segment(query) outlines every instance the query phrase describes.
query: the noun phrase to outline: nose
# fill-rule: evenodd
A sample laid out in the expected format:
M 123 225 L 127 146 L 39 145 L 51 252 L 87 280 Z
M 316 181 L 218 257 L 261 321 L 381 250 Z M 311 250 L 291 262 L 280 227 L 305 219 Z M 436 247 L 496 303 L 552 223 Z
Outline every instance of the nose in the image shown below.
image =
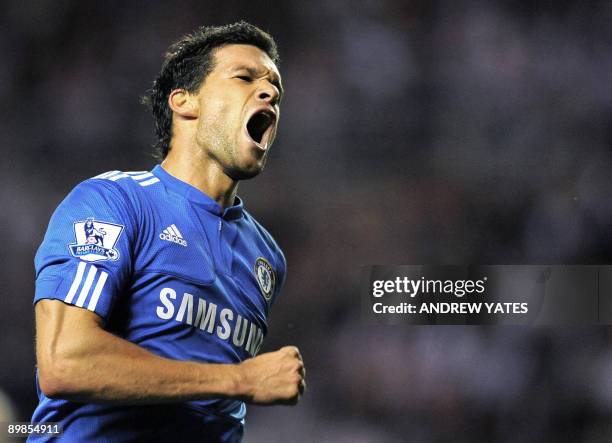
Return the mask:
M 258 100 L 264 101 L 273 105 L 277 104 L 280 96 L 280 93 L 277 87 L 268 81 L 261 82 L 261 84 L 257 93 Z

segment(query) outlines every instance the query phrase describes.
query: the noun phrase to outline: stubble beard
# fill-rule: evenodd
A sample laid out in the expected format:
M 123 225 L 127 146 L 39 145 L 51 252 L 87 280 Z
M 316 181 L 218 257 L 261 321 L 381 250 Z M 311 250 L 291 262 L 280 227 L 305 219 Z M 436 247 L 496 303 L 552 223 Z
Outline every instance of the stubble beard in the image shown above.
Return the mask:
M 227 164 L 224 168 L 225 174 L 229 176 L 233 180 L 238 181 L 247 180 L 253 178 L 262 172 L 264 168 L 266 159 L 264 159 L 260 167 L 258 164 L 254 167 L 249 169 L 242 167 L 240 167 L 235 160 Z
M 198 145 L 204 151 L 211 160 L 217 163 L 226 175 L 236 182 L 253 178 L 262 172 L 264 169 L 267 158 L 267 152 L 261 164 L 257 164 L 251 168 L 244 167 L 239 164 L 238 151 L 239 135 L 232 140 L 227 134 L 231 131 L 223 124 L 218 121 L 206 128 L 199 128 L 197 140 Z

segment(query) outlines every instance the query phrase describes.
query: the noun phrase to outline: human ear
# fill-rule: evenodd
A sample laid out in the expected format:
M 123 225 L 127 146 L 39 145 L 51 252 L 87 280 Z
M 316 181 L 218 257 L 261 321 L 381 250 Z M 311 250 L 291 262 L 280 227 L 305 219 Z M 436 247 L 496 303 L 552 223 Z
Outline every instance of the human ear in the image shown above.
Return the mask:
M 173 112 L 185 118 L 197 118 L 199 110 L 197 98 L 184 89 L 175 89 L 170 92 L 168 99 L 168 103 Z

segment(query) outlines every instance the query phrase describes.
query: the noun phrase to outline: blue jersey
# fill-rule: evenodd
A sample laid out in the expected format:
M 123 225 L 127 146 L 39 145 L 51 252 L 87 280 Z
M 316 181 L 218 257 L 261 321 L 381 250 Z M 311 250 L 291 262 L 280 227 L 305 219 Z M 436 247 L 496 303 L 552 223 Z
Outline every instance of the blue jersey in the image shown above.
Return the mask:
M 177 360 L 219 363 L 238 363 L 257 354 L 267 331 L 267 315 L 284 282 L 286 266 L 283 254 L 271 236 L 244 209 L 240 199 L 224 210 L 207 195 L 156 166 L 151 172 L 109 172 L 82 182 L 70 193 L 53 214 L 46 235 L 36 255 L 36 289 L 34 303 L 43 299 L 53 299 L 94 312 L 104 320 L 105 329 L 158 355 Z M 60 422 L 65 431 L 59 441 L 241 441 L 246 407 L 240 400 L 217 399 L 148 406 L 122 406 L 103 404 L 85 404 L 45 397 L 37 383 L 39 402 L 31 422 Z M 41 441 L 45 438 L 32 436 L 29 441 Z

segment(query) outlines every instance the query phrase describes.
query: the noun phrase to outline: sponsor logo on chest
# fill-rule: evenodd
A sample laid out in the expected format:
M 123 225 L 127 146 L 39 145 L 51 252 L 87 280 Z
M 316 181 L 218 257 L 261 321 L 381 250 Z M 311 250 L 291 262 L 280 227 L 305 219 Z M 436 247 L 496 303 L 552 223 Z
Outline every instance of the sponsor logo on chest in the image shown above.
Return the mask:
M 223 308 L 216 304 L 198 296 L 185 292 L 180 297 L 174 289 L 167 287 L 162 289 L 159 294 L 159 303 L 156 309 L 156 316 L 163 320 L 172 320 L 186 324 L 205 332 L 231 344 L 236 347 L 244 349 L 249 355 L 254 356 L 259 352 L 263 341 L 263 331 L 253 322 L 229 308 Z

